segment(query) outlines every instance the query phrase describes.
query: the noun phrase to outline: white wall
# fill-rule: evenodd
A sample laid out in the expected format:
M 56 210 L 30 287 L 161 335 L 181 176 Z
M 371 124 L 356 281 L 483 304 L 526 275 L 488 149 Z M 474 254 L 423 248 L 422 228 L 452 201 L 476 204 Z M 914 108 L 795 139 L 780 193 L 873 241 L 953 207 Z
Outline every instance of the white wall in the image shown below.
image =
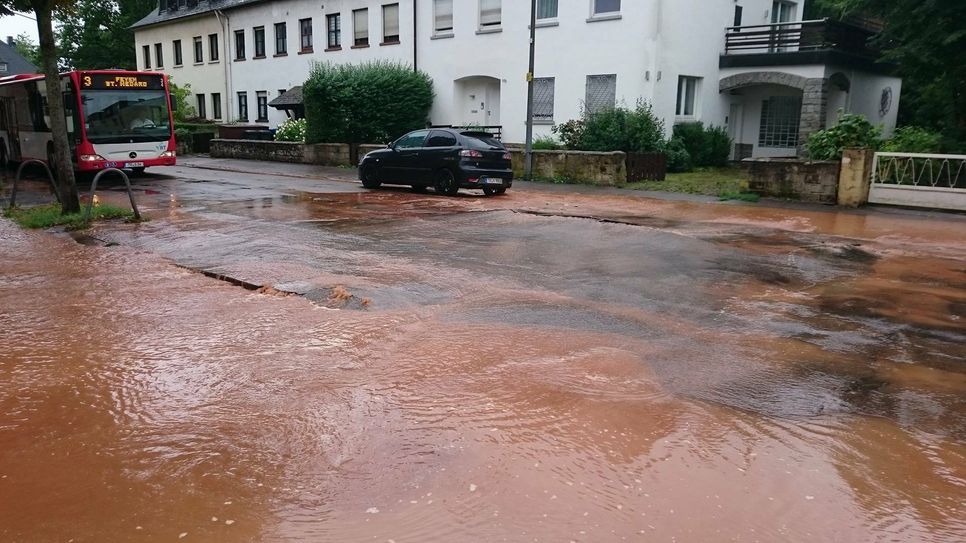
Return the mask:
M 382 46 L 382 1 L 362 0 L 276 0 L 234 9 L 226 13 L 223 28 L 213 15 L 137 31 L 139 65 L 142 44 L 164 43 L 167 72 L 179 83 L 191 82 L 194 92 L 222 92 L 225 121 L 237 119 L 237 91 L 248 92 L 249 123 L 257 118 L 257 91 L 266 91 L 270 102 L 281 90 L 305 83 L 314 62 L 355 63 L 381 59 L 412 65 L 416 47 L 418 67 L 432 76 L 436 96 L 430 119 L 435 124 L 485 123 L 503 125 L 505 142 L 523 142 L 525 135 L 529 17 L 529 1 L 503 0 L 501 27 L 494 32 L 480 32 L 478 0 L 454 0 L 454 29 L 449 36 L 433 36 L 433 1 L 418 2 L 418 37 L 413 40 L 413 0 L 400 0 L 400 44 Z M 554 77 L 554 123 L 581 117 L 588 75 L 617 74 L 616 103 L 633 107 L 639 98 L 650 102 L 670 133 L 674 123 L 692 120 L 725 127 L 734 103 L 743 104 L 741 127 L 728 127 L 741 133 L 743 143 L 757 143 L 760 102 L 772 88 L 719 94 L 719 79 L 737 73 L 760 70 L 790 73 L 810 78 L 827 77 L 840 69 L 816 65 L 718 69 L 727 27 L 733 24 L 736 4 L 743 7 L 742 26 L 769 23 L 772 0 L 624 0 L 618 17 L 591 17 L 592 0 L 560 0 L 557 19 L 537 22 L 535 77 Z M 889 132 L 894 125 L 900 80 L 847 72 L 852 84 L 847 107 L 882 122 Z M 675 117 L 678 81 L 681 75 L 700 77 L 694 117 Z M 207 34 L 221 32 L 222 59 L 216 64 L 192 64 L 192 37 L 203 36 L 207 56 Z M 352 10 L 368 7 L 370 47 L 353 48 Z M 342 14 L 342 49 L 326 52 L 326 14 Z M 300 55 L 299 19 L 313 18 L 313 51 Z M 287 55 L 275 56 L 274 23 L 287 23 Z M 882 87 L 892 86 L 894 106 L 884 118 L 877 114 Z M 267 58 L 255 59 L 253 27 L 264 26 Z M 172 69 L 171 39 L 182 39 L 186 65 Z M 235 61 L 234 30 L 245 31 L 246 59 Z M 285 113 L 269 108 L 268 124 L 273 127 L 286 119 Z M 469 96 L 484 103 L 485 112 L 475 118 Z M 535 126 L 536 136 L 550 134 L 550 123 Z M 803 10 L 799 1 L 795 18 L 800 21 Z
M 212 119 L 211 93 L 221 94 L 223 120 L 228 120 L 227 109 L 226 61 L 227 55 L 223 38 L 219 38 L 219 61 L 211 61 L 208 38 L 210 34 L 222 34 L 222 27 L 215 15 L 211 14 L 178 21 L 174 23 L 140 29 L 135 32 L 135 47 L 138 69 L 145 69 L 142 46 L 147 45 L 150 49 L 152 70 L 168 74 L 172 81 L 179 86 L 189 84 L 194 95 L 190 100 L 191 105 L 197 109 L 197 101 L 194 96 L 205 94 L 207 116 Z M 202 37 L 204 63 L 194 63 L 194 45 L 193 41 L 196 36 Z M 181 39 L 182 55 L 182 65 L 176 67 L 173 40 Z M 159 42 L 162 46 L 163 68 L 156 67 L 155 46 Z
M 882 127 L 884 137 L 889 137 L 895 130 L 898 109 L 902 86 L 902 80 L 896 77 L 879 75 L 861 71 L 829 66 L 826 73 L 830 76 L 838 72 L 844 74 L 850 80 L 850 91 L 846 100 L 845 112 L 864 115 L 873 124 Z M 880 114 L 880 108 L 883 92 L 887 88 L 891 89 L 891 103 L 885 115 Z M 830 116 L 837 119 L 837 111 L 832 111 L 830 103 Z
M 279 97 L 279 90 L 303 84 L 308 77 L 314 62 L 357 63 L 380 59 L 398 62 L 408 65 L 412 65 L 412 0 L 400 0 L 400 43 L 395 45 L 382 45 L 382 3 L 363 0 L 329 0 L 323 3 L 309 0 L 282 0 L 268 3 L 260 3 L 227 12 L 228 22 L 227 38 L 230 44 L 231 72 L 231 94 L 234 112 L 237 108 L 237 91 L 248 91 L 249 122 L 255 123 L 257 115 L 256 91 L 267 91 L 269 101 Z M 353 48 L 352 10 L 368 7 L 369 35 L 369 47 Z M 341 51 L 327 51 L 326 14 L 341 13 Z M 301 54 L 299 19 L 313 18 L 313 49 L 311 53 Z M 274 23 L 286 22 L 287 32 L 287 55 L 275 56 Z M 266 58 L 254 60 L 254 38 L 253 27 L 265 26 Z M 235 61 L 234 30 L 244 30 L 246 38 L 246 60 Z M 284 112 L 269 108 L 269 126 L 275 127 L 287 118 Z

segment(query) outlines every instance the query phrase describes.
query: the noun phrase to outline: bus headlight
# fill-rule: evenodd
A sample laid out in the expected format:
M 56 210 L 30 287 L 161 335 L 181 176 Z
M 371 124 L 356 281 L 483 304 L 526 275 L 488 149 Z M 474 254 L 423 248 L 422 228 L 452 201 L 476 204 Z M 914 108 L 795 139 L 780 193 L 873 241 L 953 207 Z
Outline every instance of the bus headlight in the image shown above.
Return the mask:
M 105 159 L 101 156 L 97 154 L 82 154 L 78 157 L 80 161 L 85 162 L 104 161 Z

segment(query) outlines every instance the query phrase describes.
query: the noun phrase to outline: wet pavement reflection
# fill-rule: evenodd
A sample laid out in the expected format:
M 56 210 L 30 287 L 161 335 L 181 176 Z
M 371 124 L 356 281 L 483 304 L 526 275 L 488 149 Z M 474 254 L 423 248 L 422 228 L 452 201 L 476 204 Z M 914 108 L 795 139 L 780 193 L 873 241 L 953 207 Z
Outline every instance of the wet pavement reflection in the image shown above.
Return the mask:
M 139 204 L 151 220 L 141 224 L 107 223 L 76 235 L 29 232 L 0 221 L 0 541 L 911 541 L 944 542 L 966 539 L 966 217 L 880 211 L 858 212 L 650 200 L 603 192 L 558 192 L 523 186 L 501 198 L 445 198 L 393 189 L 362 193 L 355 184 L 183 168 L 139 180 Z M 104 199 L 123 201 L 123 193 L 107 190 Z

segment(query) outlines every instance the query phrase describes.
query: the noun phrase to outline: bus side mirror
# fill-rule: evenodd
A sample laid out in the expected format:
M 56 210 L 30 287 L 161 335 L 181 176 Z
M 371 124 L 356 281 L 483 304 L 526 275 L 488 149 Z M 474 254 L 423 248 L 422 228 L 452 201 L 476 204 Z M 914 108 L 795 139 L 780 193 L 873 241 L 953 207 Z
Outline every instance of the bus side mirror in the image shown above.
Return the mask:
M 172 112 L 176 112 L 178 109 L 178 101 L 176 100 L 171 100 L 171 108 Z

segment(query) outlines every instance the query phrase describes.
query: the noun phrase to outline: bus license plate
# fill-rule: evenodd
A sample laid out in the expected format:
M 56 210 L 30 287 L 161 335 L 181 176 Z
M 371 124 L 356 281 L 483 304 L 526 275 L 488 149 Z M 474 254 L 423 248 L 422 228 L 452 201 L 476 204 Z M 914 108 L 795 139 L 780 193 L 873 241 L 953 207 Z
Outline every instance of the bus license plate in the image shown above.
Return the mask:
M 144 167 L 144 163 L 142 162 L 128 162 L 127 164 L 126 162 L 126 167 L 133 168 Z

